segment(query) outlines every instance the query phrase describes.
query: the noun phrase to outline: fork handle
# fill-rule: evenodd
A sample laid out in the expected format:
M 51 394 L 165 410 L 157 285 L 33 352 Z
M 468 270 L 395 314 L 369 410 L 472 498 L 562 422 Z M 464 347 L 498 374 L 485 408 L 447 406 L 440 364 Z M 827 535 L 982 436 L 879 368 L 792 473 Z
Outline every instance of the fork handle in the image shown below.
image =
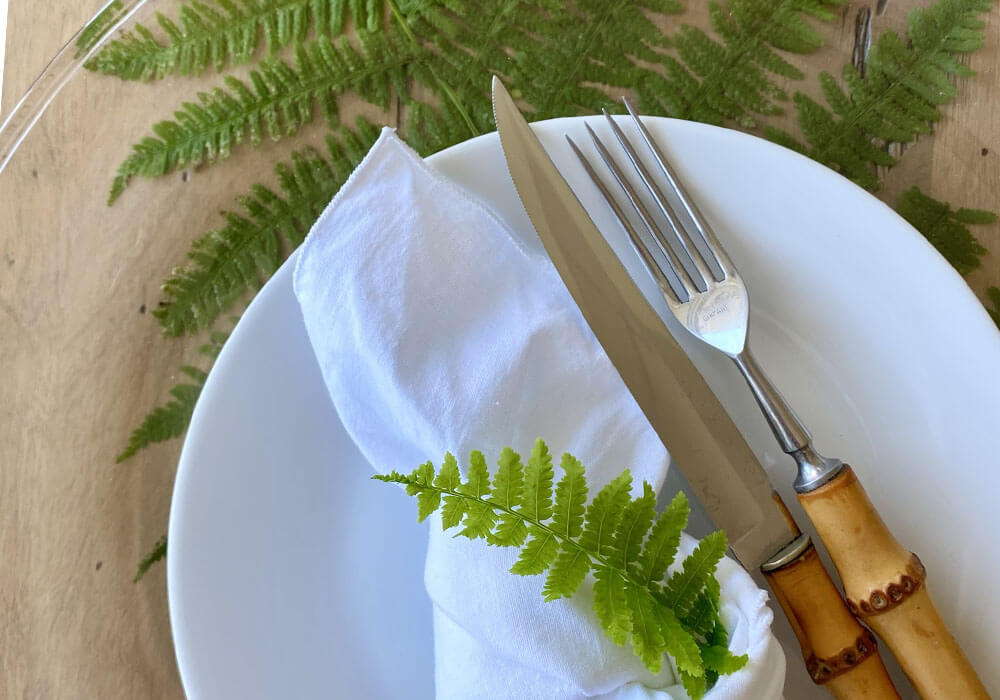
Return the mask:
M 808 545 L 790 561 L 775 569 L 762 571 L 790 623 L 799 642 L 805 664 L 812 680 L 826 689 L 838 700 L 900 700 L 879 654 L 874 636 L 850 613 L 811 542 L 807 541 Z
M 924 567 L 916 555 L 903 548 L 889 530 L 871 502 L 853 470 L 846 465 L 836 477 L 812 491 L 797 495 L 825 545 L 840 575 L 850 610 L 875 631 L 890 648 L 923 700 L 990 699 L 987 691 L 939 614 L 927 590 Z

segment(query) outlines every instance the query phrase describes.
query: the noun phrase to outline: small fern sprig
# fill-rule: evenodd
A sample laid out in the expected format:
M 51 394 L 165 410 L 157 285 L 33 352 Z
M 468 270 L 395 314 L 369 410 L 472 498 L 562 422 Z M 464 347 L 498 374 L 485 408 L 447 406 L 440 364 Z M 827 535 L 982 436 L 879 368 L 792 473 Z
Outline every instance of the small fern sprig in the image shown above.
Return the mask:
M 748 659 L 730 654 L 719 614 L 720 588 L 713 574 L 728 545 L 722 531 L 706 536 L 673 574 L 664 578 L 674 560 L 690 508 L 681 492 L 661 514 L 655 512 L 656 496 L 648 483 L 643 483 L 642 495 L 631 499 L 632 476 L 627 470 L 600 490 L 588 506 L 584 465 L 569 453 L 561 457 L 562 478 L 556 484 L 549 447 L 539 438 L 526 465 L 510 447 L 502 450 L 492 482 L 483 453 L 472 451 L 464 481 L 455 458 L 447 453 L 439 471 L 429 461 L 407 475 L 394 472 L 372 477 L 383 482 L 404 484 L 409 495 L 416 496 L 420 522 L 440 509 L 443 529 L 461 528 L 457 534 L 472 539 L 484 539 L 489 545 L 519 547 L 520 553 L 510 572 L 519 575 L 547 574 L 542 593 L 546 602 L 573 595 L 592 571 L 594 578 L 594 608 L 603 631 L 619 646 L 630 640 L 634 652 L 653 674 L 660 671 L 665 653 L 673 657 L 686 690 L 694 699 L 702 695 L 716 674 L 737 671 Z
M 794 99 L 805 144 L 782 130 L 767 128 L 768 137 L 837 170 L 863 187 L 875 190 L 881 185 L 874 166 L 893 166 L 897 160 L 884 148 L 891 143 L 907 143 L 930 130 L 930 124 L 941 118 L 939 107 L 956 97 L 957 91 L 952 81 L 953 77 L 973 75 L 972 71 L 958 61 L 959 57 L 980 47 L 984 39 L 981 14 L 991 9 L 992 0 L 940 0 L 930 7 L 913 9 L 909 16 L 907 42 L 891 31 L 883 32 L 870 49 L 865 77 L 851 64 L 844 65 L 843 74 L 846 92 L 828 72 L 820 75 L 821 86 L 829 109 L 798 92 Z
M 116 459 L 116 463 L 120 463 L 135 455 L 138 451 L 154 443 L 161 442 L 180 436 L 188 426 L 196 403 L 207 378 L 207 372 L 199 367 L 184 365 L 179 370 L 194 382 L 180 382 L 170 389 L 171 400 L 165 404 L 154 408 L 131 434 L 125 447 Z M 203 356 L 215 360 L 228 337 L 227 333 L 216 331 L 211 334 L 208 342 L 199 347 L 199 351 Z
M 155 20 L 164 38 L 158 38 L 155 30 L 141 23 L 109 43 L 86 64 L 87 69 L 129 80 L 158 79 L 171 74 L 195 75 L 211 65 L 219 72 L 229 65 L 246 64 L 258 49 L 262 36 L 268 55 L 291 43 L 303 41 L 310 30 L 321 37 L 340 36 L 349 17 L 360 28 L 375 32 L 381 24 L 384 11 L 382 0 L 193 0 L 179 7 L 176 21 L 157 11 Z
M 896 211 L 924 236 L 960 274 L 965 275 L 979 267 L 982 256 L 988 252 L 978 241 L 969 229 L 968 225 L 981 225 L 993 223 L 997 218 L 996 214 L 988 210 L 964 208 L 954 209 L 947 203 L 932 198 L 925 194 L 917 187 L 913 186 L 902 193 L 896 205 Z
M 708 3 L 711 26 L 721 39 L 714 39 L 700 28 L 686 25 L 672 38 L 680 60 L 669 55 L 663 57 L 664 77 L 652 71 L 645 74 L 636 86 L 640 109 L 645 113 L 664 113 L 670 116 L 715 124 L 731 121 L 747 129 L 757 127 L 757 115 L 779 114 L 783 111 L 778 102 L 788 101 L 788 95 L 776 84 L 775 77 L 798 80 L 805 76 L 779 52 L 812 53 L 823 45 L 822 37 L 807 21 L 810 17 L 828 21 L 835 16 L 832 8 L 843 4 L 844 0 L 729 0 L 724 3 L 715 1 Z

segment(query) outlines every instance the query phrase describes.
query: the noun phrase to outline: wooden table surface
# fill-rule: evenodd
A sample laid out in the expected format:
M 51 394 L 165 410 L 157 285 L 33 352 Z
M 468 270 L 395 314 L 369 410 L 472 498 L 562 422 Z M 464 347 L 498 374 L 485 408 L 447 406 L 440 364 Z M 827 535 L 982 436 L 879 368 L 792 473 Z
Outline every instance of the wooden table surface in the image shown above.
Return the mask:
M 218 224 L 217 212 L 255 180 L 268 180 L 269 162 L 288 149 L 284 145 L 236 155 L 227 165 L 194 173 L 182 186 L 178 174 L 162 181 L 137 183 L 127 195 L 144 204 L 127 209 L 128 217 L 102 206 L 108 180 L 125 147 L 146 133 L 150 122 L 193 91 L 185 80 L 167 81 L 143 109 L 141 97 L 149 86 L 124 86 L 112 79 L 93 76 L 74 83 L 58 101 L 0 181 L 0 635 L 0 698 L 183 698 L 171 644 L 163 565 L 157 565 L 138 585 L 131 582 L 137 561 L 165 530 L 180 440 L 159 445 L 121 466 L 113 462 L 132 428 L 150 407 L 164 400 L 177 366 L 193 359 L 198 339 L 167 342 L 146 310 L 159 301 L 159 284 L 171 267 L 182 264 L 191 236 Z M 881 196 L 889 202 L 914 183 L 936 198 L 964 206 L 1000 209 L 1000 14 L 995 8 L 988 21 L 987 45 L 969 59 L 978 76 L 964 81 L 934 135 L 909 147 L 900 165 L 888 173 Z M 60 45 L 103 4 L 103 0 L 10 0 L 3 91 L 4 116 Z M 795 63 L 836 73 L 853 52 L 858 13 L 871 12 L 873 30 L 902 27 L 914 0 L 849 1 L 838 20 L 822 25 L 827 47 Z M 992 254 L 968 280 L 978 294 L 1000 280 L 1000 260 Z M 1000 225 L 976 228 L 982 244 L 1000 253 Z M 701 0 L 691 0 L 683 21 L 708 26 Z M 109 107 L 122 103 L 123 90 L 132 90 L 127 114 Z M 324 129 L 316 124 L 306 137 L 318 142 Z M 792 86 L 809 92 L 816 81 L 808 79 Z M 93 143 L 115 144 L 94 150 Z

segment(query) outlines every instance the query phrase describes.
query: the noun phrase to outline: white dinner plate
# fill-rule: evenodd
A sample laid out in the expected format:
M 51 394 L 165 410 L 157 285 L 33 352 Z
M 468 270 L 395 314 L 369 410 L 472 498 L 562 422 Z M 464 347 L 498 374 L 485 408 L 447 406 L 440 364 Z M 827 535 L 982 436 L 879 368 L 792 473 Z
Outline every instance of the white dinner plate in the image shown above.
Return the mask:
M 991 691 L 1000 695 L 1000 561 L 996 507 L 1000 485 L 1000 334 L 964 282 L 919 234 L 878 200 L 818 164 L 768 142 L 729 130 L 673 120 L 651 119 L 648 124 L 667 149 L 746 279 L 752 298 L 751 339 L 760 360 L 813 432 L 818 449 L 852 463 L 889 526 L 923 560 L 940 610 Z M 371 470 L 346 436 L 326 393 L 292 290 L 292 260 L 285 264 L 254 300 L 222 351 L 199 400 L 181 457 L 170 518 L 168 558 L 169 603 L 179 669 L 190 700 L 353 698 L 428 698 L 433 696 L 432 612 L 421 582 L 427 531 L 416 523 L 415 505 L 400 491 L 369 482 Z M 529 246 L 540 246 L 507 175 L 497 135 L 489 133 L 429 158 L 433 166 L 487 201 Z M 794 510 L 793 464 L 779 449 L 733 367 L 722 357 L 694 347 L 695 360 Z M 624 238 L 565 147 L 563 132 L 582 137 L 584 119 L 559 119 L 534 126 L 580 196 L 652 299 L 652 286 L 624 245 Z M 779 613 L 775 628 L 789 656 L 786 698 L 827 697 L 808 681 L 787 624 Z M 676 469 L 666 487 L 677 489 Z

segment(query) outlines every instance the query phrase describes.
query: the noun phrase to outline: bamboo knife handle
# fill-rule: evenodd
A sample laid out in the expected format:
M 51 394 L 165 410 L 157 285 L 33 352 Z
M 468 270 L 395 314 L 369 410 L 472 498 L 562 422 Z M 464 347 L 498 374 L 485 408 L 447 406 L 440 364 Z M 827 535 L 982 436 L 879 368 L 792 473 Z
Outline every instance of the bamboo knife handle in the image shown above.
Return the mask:
M 923 700 L 990 699 L 984 686 L 941 618 L 930 597 L 925 582 L 925 570 L 917 556 L 904 549 L 889 530 L 871 502 L 853 470 L 847 465 L 829 482 L 810 492 L 797 495 L 834 562 L 842 581 L 850 610 L 877 633 L 893 652 Z
M 810 541 L 807 547 L 793 560 L 779 568 L 763 572 L 798 639 L 807 669 L 813 681 L 827 689 L 837 700 L 898 700 L 899 696 L 878 653 L 876 641 L 872 633 L 861 625 L 850 612 Z

